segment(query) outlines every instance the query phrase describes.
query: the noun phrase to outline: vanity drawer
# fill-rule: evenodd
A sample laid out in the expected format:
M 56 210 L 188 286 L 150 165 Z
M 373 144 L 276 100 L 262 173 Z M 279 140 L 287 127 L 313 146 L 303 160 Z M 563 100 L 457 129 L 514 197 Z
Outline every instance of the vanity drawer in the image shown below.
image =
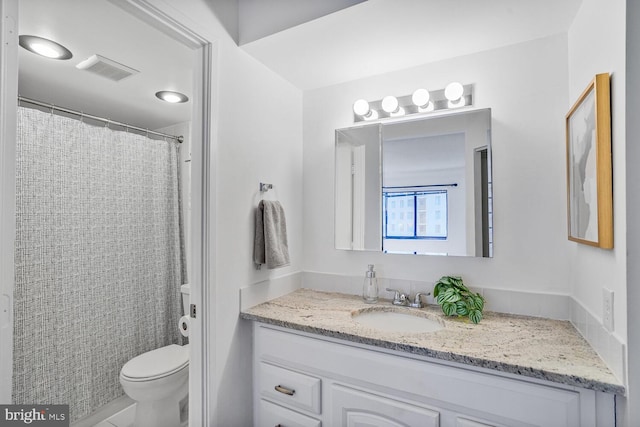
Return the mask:
M 261 396 L 280 402 L 288 406 L 306 410 L 317 414 L 321 414 L 321 404 L 320 400 L 321 390 L 321 379 L 270 364 L 271 363 L 260 362 L 258 376 L 260 391 Z
M 489 424 L 481 422 L 458 416 L 456 419 L 456 427 L 495 427 L 495 425 L 493 424 Z
M 301 414 L 291 410 L 267 401 L 261 399 L 260 403 L 259 416 L 255 423 L 256 427 L 275 427 L 279 426 L 286 427 L 321 427 L 321 421 Z

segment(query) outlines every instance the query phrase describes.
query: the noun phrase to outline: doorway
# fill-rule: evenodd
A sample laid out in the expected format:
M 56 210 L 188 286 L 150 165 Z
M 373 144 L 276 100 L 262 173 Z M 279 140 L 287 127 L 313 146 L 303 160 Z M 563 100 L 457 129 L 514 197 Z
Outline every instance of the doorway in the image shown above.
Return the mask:
M 209 246 L 209 184 L 209 145 L 212 44 L 169 16 L 140 0 L 114 0 L 109 2 L 150 26 L 177 40 L 192 52 L 193 63 L 192 82 L 191 134 L 192 146 L 191 154 L 192 194 L 191 229 L 189 246 L 192 263 L 190 274 L 192 302 L 200 306 L 206 293 L 208 277 L 204 272 L 208 272 Z M 0 131 L 2 135 L 0 146 L 2 157 L 0 168 L 2 183 L 0 187 L 0 235 L 2 241 L 1 262 L 2 267 L 1 292 L 2 313 L 0 328 L 2 343 L 0 354 L 0 403 L 11 403 L 11 392 L 13 332 L 12 302 L 14 285 L 13 276 L 15 224 L 13 203 L 15 184 L 15 130 L 16 124 L 18 52 L 17 44 L 19 5 L 17 0 L 2 0 L 2 29 L 1 106 Z M 199 309 L 199 318 L 192 322 L 191 337 L 190 386 L 190 418 L 193 425 L 199 425 L 206 416 L 206 407 L 201 403 L 207 401 L 205 381 L 208 376 L 208 368 L 205 362 L 206 343 L 202 338 L 207 336 L 206 313 Z

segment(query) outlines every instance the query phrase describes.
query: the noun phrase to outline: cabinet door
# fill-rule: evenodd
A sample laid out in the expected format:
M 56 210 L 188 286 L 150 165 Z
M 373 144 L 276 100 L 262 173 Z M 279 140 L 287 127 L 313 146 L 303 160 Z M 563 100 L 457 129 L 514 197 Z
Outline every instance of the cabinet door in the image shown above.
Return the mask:
M 331 389 L 331 403 L 332 425 L 346 427 L 439 427 L 439 412 L 409 403 L 337 385 L 333 385 Z
M 288 409 L 267 401 L 261 399 L 259 412 L 253 424 L 257 427 L 321 427 L 321 423 L 319 420 L 309 417 Z

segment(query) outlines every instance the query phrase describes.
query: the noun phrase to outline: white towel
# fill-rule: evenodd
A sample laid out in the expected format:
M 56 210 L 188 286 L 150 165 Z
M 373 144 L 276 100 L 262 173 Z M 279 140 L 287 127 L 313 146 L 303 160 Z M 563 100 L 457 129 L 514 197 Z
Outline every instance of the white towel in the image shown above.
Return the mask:
M 289 265 L 290 261 L 288 249 L 286 225 L 285 215 L 282 205 L 277 201 L 270 201 L 262 200 L 259 204 L 256 210 L 255 219 L 254 261 L 259 269 L 262 264 L 266 264 L 267 268 L 272 269 Z

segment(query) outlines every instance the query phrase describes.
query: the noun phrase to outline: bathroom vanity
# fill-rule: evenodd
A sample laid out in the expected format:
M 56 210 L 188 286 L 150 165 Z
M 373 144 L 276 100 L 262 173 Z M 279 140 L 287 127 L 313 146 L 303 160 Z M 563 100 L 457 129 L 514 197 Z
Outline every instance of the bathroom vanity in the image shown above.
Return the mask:
M 624 394 L 624 388 L 572 326 L 568 322 L 490 313 L 477 325 L 443 316 L 437 306 L 429 306 L 414 314 L 436 318 L 444 327 L 438 331 L 426 333 L 411 333 L 378 330 L 357 322 L 357 314 L 372 307 L 356 296 L 300 289 L 292 293 L 244 311 L 241 317 L 254 321 L 254 425 L 259 426 L 350 426 L 354 425 L 471 427 L 490 426 L 561 426 L 602 427 L 615 425 L 615 394 Z M 379 310 L 395 310 L 388 301 L 381 301 L 373 307 Z

